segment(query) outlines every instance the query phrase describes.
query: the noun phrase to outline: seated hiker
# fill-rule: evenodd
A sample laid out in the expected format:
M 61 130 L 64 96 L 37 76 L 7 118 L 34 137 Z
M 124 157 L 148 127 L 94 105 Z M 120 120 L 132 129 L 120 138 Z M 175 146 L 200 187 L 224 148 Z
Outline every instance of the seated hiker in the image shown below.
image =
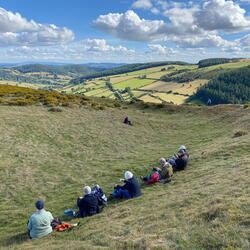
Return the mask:
M 98 198 L 92 192 L 90 187 L 89 186 L 85 186 L 83 189 L 84 197 L 79 197 L 77 200 L 77 205 L 79 208 L 79 215 L 80 217 L 84 217 L 91 216 L 100 212 L 100 210 L 98 202 Z
M 128 199 L 137 197 L 141 196 L 141 192 L 139 184 L 137 180 L 130 171 L 126 171 L 124 175 L 125 177 L 125 179 L 121 179 L 119 180 L 125 183 L 123 186 L 117 185 L 115 185 L 114 190 L 115 191 L 111 194 L 110 198 L 121 198 Z
M 131 121 L 127 118 L 129 117 L 125 117 L 124 121 L 123 122 L 123 123 L 128 125 L 132 125 Z
M 141 178 L 142 180 L 146 182 L 146 184 L 154 184 L 160 180 L 160 177 L 159 170 L 160 169 L 156 168 L 151 169 L 155 172 L 154 173 L 145 177 Z
M 37 200 L 35 204 L 37 210 L 30 218 L 28 222 L 28 226 L 29 234 L 30 238 L 39 238 L 47 235 L 52 232 L 51 221 L 52 223 L 53 218 L 52 214 L 44 209 L 44 201 L 40 200 Z
M 174 163 L 173 170 L 174 172 L 178 171 L 185 170 L 185 169 L 187 166 L 189 158 L 187 154 L 183 151 L 180 151 L 178 154 L 178 158 L 176 159 Z
M 155 172 L 152 174 L 145 177 L 141 179 L 146 182 L 148 184 L 154 184 L 157 182 L 171 182 L 171 178 L 173 174 L 173 169 L 171 164 L 167 162 L 164 158 L 161 158 L 160 160 L 161 168 L 156 167 L 152 169 Z
M 189 159 L 189 152 L 187 151 L 185 146 L 183 145 L 179 147 L 178 152 L 178 153 L 173 155 L 168 161 L 173 167 L 175 164 L 175 160 L 180 156 L 182 156 L 182 154 L 186 154 L 188 159 Z
M 160 160 L 161 168 L 155 168 L 155 170 L 157 170 L 160 175 L 160 182 L 171 182 L 171 179 L 173 175 L 173 169 L 172 165 L 168 162 L 167 162 L 165 158 L 161 158 Z

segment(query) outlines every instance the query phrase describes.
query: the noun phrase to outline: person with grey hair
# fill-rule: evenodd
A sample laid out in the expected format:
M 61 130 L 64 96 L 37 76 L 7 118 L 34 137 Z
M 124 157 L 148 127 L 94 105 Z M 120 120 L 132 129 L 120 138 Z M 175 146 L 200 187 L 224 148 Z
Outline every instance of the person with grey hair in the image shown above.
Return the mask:
M 28 222 L 28 233 L 30 238 L 40 238 L 45 236 L 52 232 L 51 221 L 52 223 L 53 218 L 52 214 L 44 209 L 44 201 L 42 200 L 38 200 L 35 204 L 37 210 L 30 218 Z
M 91 216 L 100 212 L 100 210 L 98 202 L 98 198 L 93 194 L 91 189 L 89 186 L 85 186 L 83 189 L 83 191 L 84 197 L 79 197 L 77 200 L 77 205 L 79 208 L 79 213 L 80 217 L 84 217 Z

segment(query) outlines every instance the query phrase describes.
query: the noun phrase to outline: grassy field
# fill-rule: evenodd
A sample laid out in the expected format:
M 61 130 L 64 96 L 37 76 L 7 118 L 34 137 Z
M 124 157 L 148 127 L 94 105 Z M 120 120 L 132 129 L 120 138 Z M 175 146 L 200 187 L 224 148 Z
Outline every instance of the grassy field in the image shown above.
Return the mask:
M 87 81 L 83 84 L 77 85 L 72 88 L 72 86 L 64 87 L 67 92 L 80 93 L 84 92 L 89 96 L 95 96 L 100 97 L 103 89 L 103 92 L 107 92 L 106 83 L 112 84 L 115 93 L 120 91 L 120 95 L 127 100 L 133 98 L 132 94 L 129 96 L 123 93 L 124 89 L 128 87 L 132 90 L 131 94 L 136 93 L 134 97 L 146 102 L 158 103 L 164 101 L 170 102 L 176 104 L 182 104 L 186 102 L 189 96 L 195 93 L 199 87 L 207 83 L 209 78 L 205 78 L 221 70 L 239 68 L 250 64 L 250 60 L 241 60 L 237 62 L 215 65 L 199 69 L 197 65 L 165 65 L 131 72 L 124 74 L 110 76 L 101 78 L 91 79 L 91 81 Z M 162 81 L 161 77 L 165 75 L 171 77 L 172 81 Z M 179 78 L 187 75 L 188 73 L 189 77 L 185 82 L 179 82 Z M 136 90 L 147 90 L 142 97 L 143 92 L 138 95 Z M 112 96 L 114 99 L 114 93 L 109 95 L 106 93 L 105 96 Z M 193 80 L 191 76 L 195 76 Z M 100 89 L 100 90 L 95 91 L 95 89 Z M 204 78 L 202 77 L 204 73 Z
M 196 90 L 198 85 L 205 83 L 202 81 L 198 84 L 194 84 L 193 88 L 187 87 L 182 88 L 180 84 L 174 82 L 171 84 L 164 82 L 159 81 L 161 76 L 171 73 L 177 70 L 186 69 L 192 70 L 198 67 L 195 65 L 187 65 L 183 66 L 175 65 L 162 65 L 164 66 L 150 68 L 131 72 L 125 74 L 115 75 L 108 77 L 98 78 L 89 80 L 82 84 L 77 85 L 73 86 L 72 85 L 66 86 L 60 89 L 69 93 L 84 93 L 88 96 L 94 96 L 101 97 L 102 95 L 106 97 L 115 98 L 114 93 L 110 93 L 107 91 L 106 84 L 107 82 L 111 83 L 116 92 L 121 91 L 120 95 L 126 100 L 131 100 L 131 96 L 126 93 L 122 93 L 127 86 L 132 90 L 143 89 L 147 89 L 152 90 L 155 92 L 160 92 L 163 90 L 168 89 L 165 91 L 180 91 L 180 95 L 176 104 L 180 104 L 184 103 L 187 97 L 183 96 L 183 91 L 185 95 L 186 94 L 192 93 Z M 140 97 L 143 93 L 142 91 L 139 95 L 135 94 L 134 96 L 139 98 L 141 100 L 147 102 L 159 103 L 162 102 L 159 98 L 155 98 L 149 95 L 151 94 L 147 92 L 145 96 Z M 175 98 L 171 98 L 172 101 L 175 101 Z M 137 92 L 132 91 L 133 94 Z M 158 86 L 155 89 L 154 86 Z M 161 69 L 165 69 L 164 71 Z
M 250 140 L 250 108 L 243 109 L 240 105 L 226 105 L 210 107 L 200 107 L 168 105 L 161 109 L 156 106 L 147 108 L 143 105 L 124 105 L 119 108 L 113 108 L 102 110 L 95 110 L 87 106 L 79 108 L 62 108 L 63 112 L 48 112 L 48 108 L 39 106 L 19 107 L 0 106 L 1 119 L 0 124 L 0 150 L 1 154 L 0 171 L 1 182 L 0 187 L 0 241 L 1 249 L 155 249 L 250 249 L 250 200 L 249 196 L 250 188 L 249 178 L 250 170 L 249 156 Z M 112 193 L 113 186 L 123 175 L 124 171 L 130 170 L 137 176 L 146 175 L 153 166 L 157 166 L 159 157 L 170 157 L 182 143 L 187 146 L 191 154 L 188 170 L 175 174 L 173 184 L 158 184 L 143 188 L 143 195 L 137 199 L 118 202 L 111 201 L 103 213 L 89 218 L 71 220 L 63 216 L 63 210 L 70 208 L 75 209 L 75 199 L 81 195 L 82 186 L 99 183 L 107 194 Z M 26 235 L 26 223 L 29 217 L 34 211 L 34 202 L 38 199 L 44 199 L 48 210 L 56 217 L 73 222 L 81 221 L 81 226 L 68 232 L 60 233 L 54 232 L 46 238 L 29 240 Z M 135 126 L 125 126 L 122 121 L 126 115 L 132 120 Z M 243 136 L 236 137 L 236 131 Z

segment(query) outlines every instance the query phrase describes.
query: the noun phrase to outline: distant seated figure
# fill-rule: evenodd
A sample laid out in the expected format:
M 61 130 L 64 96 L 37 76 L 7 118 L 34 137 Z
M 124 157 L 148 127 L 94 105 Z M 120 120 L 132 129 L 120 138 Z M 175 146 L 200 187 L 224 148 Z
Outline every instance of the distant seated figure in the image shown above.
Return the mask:
M 128 199 L 137 197 L 141 196 L 141 190 L 139 184 L 137 180 L 130 171 L 126 171 L 124 175 L 125 179 L 121 179 L 119 180 L 125 183 L 123 186 L 117 185 L 115 185 L 114 190 L 114 191 L 110 196 L 110 198 L 121 198 Z
M 98 199 L 96 195 L 92 193 L 92 191 L 90 187 L 89 186 L 85 186 L 83 189 L 83 191 L 84 197 L 79 197 L 77 200 L 77 206 L 79 207 L 79 211 L 80 217 L 84 217 L 91 216 L 100 212 L 98 201 Z
M 152 171 L 153 169 L 154 173 L 145 177 L 144 177 L 141 179 L 147 183 L 145 184 L 154 184 L 160 180 L 160 175 L 158 169 L 159 168 L 153 168 Z
M 28 229 L 30 238 L 40 238 L 45 236 L 52 232 L 51 221 L 52 223 L 53 218 L 52 214 L 44 209 L 44 201 L 40 200 L 37 200 L 35 204 L 37 210 L 30 218 L 28 222 Z
M 207 103 L 208 106 L 212 104 L 212 101 L 209 97 Z
M 123 122 L 123 123 L 128 125 L 132 125 L 131 121 L 127 118 L 129 117 L 125 117 L 124 121 Z

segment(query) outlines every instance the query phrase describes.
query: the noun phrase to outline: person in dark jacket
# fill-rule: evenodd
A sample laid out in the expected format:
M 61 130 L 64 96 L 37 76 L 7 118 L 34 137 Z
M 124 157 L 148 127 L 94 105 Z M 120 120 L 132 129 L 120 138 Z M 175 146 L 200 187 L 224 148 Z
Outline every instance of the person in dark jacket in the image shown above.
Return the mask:
M 131 121 L 127 118 L 129 117 L 125 117 L 124 121 L 123 122 L 123 123 L 128 125 L 132 125 Z
M 137 180 L 130 171 L 126 171 L 124 177 L 125 175 L 125 179 L 123 179 L 119 180 L 125 183 L 123 186 L 117 185 L 115 186 L 114 191 L 111 195 L 111 198 L 123 198 L 128 199 L 137 197 L 141 196 L 141 192 L 139 184 Z
M 80 217 L 84 217 L 91 216 L 100 212 L 98 201 L 98 199 L 95 195 L 91 193 L 91 188 L 88 186 L 87 186 L 83 188 L 84 196 L 85 197 L 79 197 L 77 200 L 77 206 L 79 207 Z
M 185 170 L 185 169 L 187 166 L 189 157 L 188 156 L 184 151 L 183 154 L 178 155 L 178 157 L 175 161 L 175 163 L 173 167 L 173 171 L 175 172 L 178 171 Z

